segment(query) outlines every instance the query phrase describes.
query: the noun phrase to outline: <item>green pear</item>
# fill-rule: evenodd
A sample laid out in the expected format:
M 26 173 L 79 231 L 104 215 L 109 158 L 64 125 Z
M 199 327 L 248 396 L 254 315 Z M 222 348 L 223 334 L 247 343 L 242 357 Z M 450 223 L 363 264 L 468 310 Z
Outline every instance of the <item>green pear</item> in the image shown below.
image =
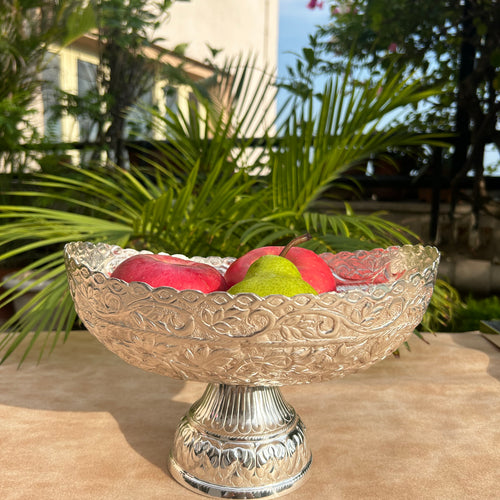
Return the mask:
M 298 294 L 308 293 L 316 295 L 318 294 L 314 288 L 302 279 L 301 275 L 297 267 L 289 260 L 285 257 L 281 256 L 268 254 L 260 257 L 249 267 L 244 279 L 231 287 L 228 292 L 232 294 L 243 293 L 254 293 L 260 296 L 279 294 L 291 297 Z

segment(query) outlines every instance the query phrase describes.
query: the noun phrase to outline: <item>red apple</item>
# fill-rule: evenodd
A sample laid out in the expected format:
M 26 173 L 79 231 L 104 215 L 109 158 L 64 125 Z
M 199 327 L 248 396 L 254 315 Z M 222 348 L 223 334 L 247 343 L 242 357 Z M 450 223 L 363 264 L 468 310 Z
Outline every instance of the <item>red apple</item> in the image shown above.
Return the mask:
M 120 279 L 127 282 L 137 281 L 146 283 L 154 287 L 166 286 L 181 290 L 189 289 L 196 290 L 206 293 L 219 290 L 226 290 L 227 286 L 224 278 L 220 272 L 210 265 L 162 254 L 138 254 L 128 258 L 119 264 L 111 274 L 111 277 Z
M 286 254 L 286 258 L 290 260 L 298 269 L 301 274 L 302 279 L 310 284 L 319 294 L 337 289 L 335 279 L 327 263 L 321 257 L 311 250 L 299 247 L 291 247 Z M 283 251 L 284 247 L 280 246 L 267 246 L 254 249 L 239 258 L 230 265 L 225 274 L 225 277 L 228 288 L 241 281 L 245 276 L 250 265 L 261 256 L 269 254 L 278 255 Z

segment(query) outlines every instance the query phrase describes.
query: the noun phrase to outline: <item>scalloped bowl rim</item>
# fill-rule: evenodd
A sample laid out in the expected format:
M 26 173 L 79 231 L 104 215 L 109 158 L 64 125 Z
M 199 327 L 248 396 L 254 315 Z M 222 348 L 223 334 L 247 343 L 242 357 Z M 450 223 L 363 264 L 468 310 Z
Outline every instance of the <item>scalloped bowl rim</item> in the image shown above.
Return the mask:
M 333 291 L 324 292 L 316 295 L 307 293 L 294 295 L 290 297 L 280 294 L 274 294 L 263 296 L 250 292 L 231 294 L 226 291 L 215 291 L 206 293 L 193 289 L 180 290 L 167 286 L 154 287 L 145 282 L 137 281 L 128 282 L 119 278 L 111 277 L 108 273 L 92 268 L 89 264 L 77 260 L 75 256 L 70 253 L 70 248 L 86 246 L 90 249 L 102 247 L 110 250 L 115 249 L 123 254 L 120 262 L 133 255 L 141 254 L 148 255 L 156 254 L 148 250 L 138 250 L 128 247 L 124 248 L 114 244 L 109 244 L 101 242 L 97 243 L 82 240 L 67 243 L 64 248 L 64 254 L 80 268 L 85 268 L 90 274 L 101 275 L 107 280 L 113 280 L 129 286 L 142 286 L 152 293 L 161 293 L 161 290 L 169 290 L 181 294 L 185 292 L 194 293 L 203 296 L 211 296 L 222 294 L 233 298 L 247 296 L 263 301 L 273 297 L 279 297 L 283 299 L 292 301 L 297 297 L 306 296 L 314 298 L 332 295 L 342 297 L 353 294 L 370 296 L 375 290 L 393 288 L 398 282 L 407 280 L 410 269 L 405 269 L 399 278 L 381 283 L 372 283 L 365 285 L 344 285 Z M 342 252 L 352 254 L 353 256 L 381 250 L 390 250 L 398 252 L 407 249 L 421 248 L 428 251 L 432 251 L 435 255 L 430 265 L 416 271 L 412 275 L 422 275 L 425 270 L 438 265 L 440 257 L 440 252 L 435 246 L 418 244 L 414 245 L 407 244 L 400 246 L 392 246 L 386 249 L 378 248 L 367 250 L 358 250 L 351 252 Z M 199 256 L 188 257 L 178 253 L 156 252 L 160 255 L 167 255 L 184 259 L 208 264 L 220 270 L 221 266 L 217 266 L 211 263 L 210 259 L 216 259 L 229 266 L 237 258 L 230 256 L 226 257 L 214 256 L 203 257 Z

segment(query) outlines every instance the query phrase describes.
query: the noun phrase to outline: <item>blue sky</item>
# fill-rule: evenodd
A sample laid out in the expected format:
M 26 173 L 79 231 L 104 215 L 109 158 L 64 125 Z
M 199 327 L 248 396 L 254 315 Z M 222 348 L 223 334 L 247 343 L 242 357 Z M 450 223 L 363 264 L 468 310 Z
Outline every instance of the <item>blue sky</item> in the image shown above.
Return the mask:
M 317 8 L 313 10 L 307 8 L 308 0 L 279 0 L 279 7 L 280 11 L 279 20 L 279 47 L 278 74 L 283 75 L 287 65 L 291 65 L 296 58 L 287 52 L 300 52 L 302 48 L 308 45 L 308 35 L 312 34 L 316 31 L 315 26 L 328 23 L 328 10 L 325 5 L 321 10 Z
M 294 66 L 294 62 L 297 58 L 293 53 L 300 53 L 302 49 L 308 45 L 309 35 L 316 33 L 316 26 L 326 24 L 329 18 L 325 1 L 325 6 L 321 9 L 317 8 L 312 10 L 307 8 L 308 0 L 279 0 L 279 36 L 278 59 L 278 77 L 285 77 L 287 76 L 286 66 Z M 283 93 L 278 93 L 278 105 L 281 105 L 285 97 Z

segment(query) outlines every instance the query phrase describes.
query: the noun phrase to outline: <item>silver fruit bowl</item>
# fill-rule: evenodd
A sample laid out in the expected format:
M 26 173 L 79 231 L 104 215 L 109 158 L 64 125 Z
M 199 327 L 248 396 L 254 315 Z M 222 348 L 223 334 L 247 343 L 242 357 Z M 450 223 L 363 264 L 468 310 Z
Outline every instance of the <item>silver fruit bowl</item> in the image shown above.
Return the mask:
M 226 292 L 203 293 L 191 290 L 178 291 L 168 287 L 153 288 L 143 282 L 126 283 L 109 275 L 121 261 L 139 252 L 101 243 L 73 242 L 65 246 L 65 257 L 70 289 L 78 315 L 88 330 L 111 351 L 127 362 L 144 370 L 179 379 L 207 382 L 206 391 L 179 423 L 170 456 L 169 469 L 175 480 L 198 493 L 221 498 L 264 498 L 287 492 L 301 484 L 312 462 L 304 426 L 296 412 L 282 397 L 280 386 L 325 381 L 364 369 L 388 356 L 407 340 L 421 321 L 432 295 L 440 254 L 435 247 L 413 245 L 368 251 L 347 252 L 326 256 L 339 285 L 337 291 L 318 295 L 302 294 L 290 298 L 280 295 L 260 297 L 250 293 L 232 295 Z M 224 272 L 235 258 L 193 257 L 197 261 L 207 263 Z M 371 275 L 373 284 L 366 284 L 364 278 Z

